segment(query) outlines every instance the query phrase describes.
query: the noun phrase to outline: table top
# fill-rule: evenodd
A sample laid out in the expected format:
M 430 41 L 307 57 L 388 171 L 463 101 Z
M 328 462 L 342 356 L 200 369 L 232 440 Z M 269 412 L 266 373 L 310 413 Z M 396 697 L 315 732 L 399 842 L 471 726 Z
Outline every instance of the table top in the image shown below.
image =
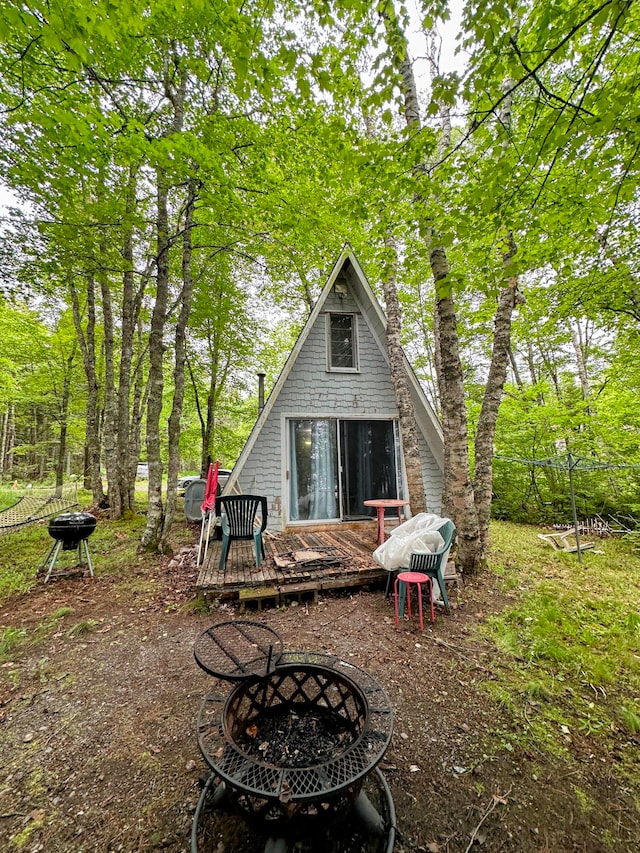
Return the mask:
M 371 500 L 366 500 L 362 503 L 366 506 L 389 508 L 401 507 L 404 506 L 409 505 L 409 500 L 403 499 L 369 499 Z
M 416 572 L 402 572 L 397 575 L 397 579 L 403 582 L 410 583 L 425 583 L 430 581 L 430 577 L 424 573 Z

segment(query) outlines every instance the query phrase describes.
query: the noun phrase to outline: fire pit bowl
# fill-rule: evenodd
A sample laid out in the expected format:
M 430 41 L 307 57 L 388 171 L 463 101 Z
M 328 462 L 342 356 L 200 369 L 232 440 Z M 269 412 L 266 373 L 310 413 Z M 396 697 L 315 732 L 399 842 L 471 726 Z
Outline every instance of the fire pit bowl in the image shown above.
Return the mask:
M 48 524 L 48 531 L 50 536 L 57 541 L 62 543 L 62 550 L 72 550 L 78 547 L 79 543 L 88 538 L 94 531 L 97 523 L 96 517 L 87 512 L 74 512 L 72 513 L 64 513 L 50 520 Z
M 344 674 L 320 666 L 292 664 L 280 667 L 269 676 L 236 687 L 226 702 L 222 718 L 225 736 L 232 747 L 265 767 L 275 766 L 287 771 L 296 768 L 306 768 L 318 776 L 314 783 L 306 780 L 305 788 L 321 790 L 322 768 L 339 760 L 355 746 L 362 736 L 367 714 L 366 700 L 358 685 Z M 279 799 L 291 799 L 281 789 L 278 794 Z
M 241 811 L 265 825 L 311 826 L 310 818 L 338 817 L 350 809 L 358 797 L 364 779 L 382 758 L 392 736 L 393 718 L 390 701 L 378 682 L 366 672 L 331 655 L 309 652 L 284 652 L 274 671 L 264 676 L 251 678 L 236 685 L 226 698 L 213 691 L 204 698 L 198 720 L 198 740 L 203 757 L 217 778 L 223 782 L 228 796 Z

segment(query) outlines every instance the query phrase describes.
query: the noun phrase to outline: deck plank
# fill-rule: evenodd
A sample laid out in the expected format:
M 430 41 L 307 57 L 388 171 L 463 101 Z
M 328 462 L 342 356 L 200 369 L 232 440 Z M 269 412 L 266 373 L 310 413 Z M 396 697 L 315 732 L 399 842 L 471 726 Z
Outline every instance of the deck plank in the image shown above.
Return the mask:
M 260 568 L 256 566 L 252 542 L 232 542 L 225 571 L 218 570 L 221 547 L 221 541 L 210 542 L 206 563 L 201 567 L 196 587 L 201 593 L 237 598 L 241 589 L 275 587 L 285 598 L 287 592 L 302 584 L 316 590 L 355 587 L 371 583 L 386 582 L 386 572 L 371 556 L 376 547 L 376 527 L 370 525 L 358 530 L 340 529 L 305 531 L 264 536 L 265 558 Z M 339 558 L 341 562 L 336 565 L 328 563 L 303 564 L 298 567 L 282 567 L 275 564 L 274 556 L 282 557 L 306 548 L 323 551 Z

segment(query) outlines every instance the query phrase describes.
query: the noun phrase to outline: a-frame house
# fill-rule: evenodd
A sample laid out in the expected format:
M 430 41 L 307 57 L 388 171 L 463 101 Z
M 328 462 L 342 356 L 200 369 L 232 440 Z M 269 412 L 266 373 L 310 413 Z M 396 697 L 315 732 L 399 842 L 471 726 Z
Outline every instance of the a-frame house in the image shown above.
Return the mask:
M 337 261 L 235 465 L 223 492 L 238 492 L 263 495 L 268 497 L 269 527 L 273 531 L 312 525 L 332 525 L 371 517 L 375 511 L 363 505 L 366 499 L 408 497 L 396 402 L 385 347 L 386 320 L 382 310 L 353 252 L 345 249 Z M 443 447 L 441 427 L 409 363 L 405 360 L 418 427 L 423 479 L 428 511 L 439 513 L 441 506 Z

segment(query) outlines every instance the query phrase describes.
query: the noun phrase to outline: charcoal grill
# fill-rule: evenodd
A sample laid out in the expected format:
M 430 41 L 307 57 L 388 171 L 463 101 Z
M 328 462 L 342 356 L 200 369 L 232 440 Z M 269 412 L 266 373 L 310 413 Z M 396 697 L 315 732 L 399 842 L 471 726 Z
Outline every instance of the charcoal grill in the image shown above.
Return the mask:
M 90 576 L 93 577 L 93 569 L 87 540 L 94 531 L 97 523 L 95 516 L 87 512 L 69 512 L 57 516 L 51 519 L 48 524 L 48 533 L 55 540 L 39 571 L 43 571 L 48 565 L 45 577 L 45 584 L 50 579 L 52 572 L 61 550 L 67 551 L 78 549 L 78 566 L 84 569 L 85 565 L 88 566 Z
M 392 851 L 395 837 L 395 813 L 387 784 L 377 767 L 389 744 L 393 728 L 392 708 L 386 692 L 369 673 L 330 654 L 311 652 L 283 652 L 276 634 L 264 625 L 239 620 L 212 627 L 198 639 L 194 652 L 200 666 L 218 678 L 236 681 L 228 693 L 220 679 L 201 704 L 197 725 L 199 749 L 212 774 L 202 793 L 192 828 L 192 853 L 207 853 L 205 824 L 212 807 L 243 816 L 254 832 L 270 840 L 264 850 L 287 851 L 289 841 L 339 833 L 341 825 L 360 821 L 363 833 L 372 835 L 366 850 Z M 345 851 L 351 848 L 325 840 L 318 849 Z M 233 649 L 233 660 L 226 658 L 225 648 Z M 236 632 L 240 643 L 232 643 Z

